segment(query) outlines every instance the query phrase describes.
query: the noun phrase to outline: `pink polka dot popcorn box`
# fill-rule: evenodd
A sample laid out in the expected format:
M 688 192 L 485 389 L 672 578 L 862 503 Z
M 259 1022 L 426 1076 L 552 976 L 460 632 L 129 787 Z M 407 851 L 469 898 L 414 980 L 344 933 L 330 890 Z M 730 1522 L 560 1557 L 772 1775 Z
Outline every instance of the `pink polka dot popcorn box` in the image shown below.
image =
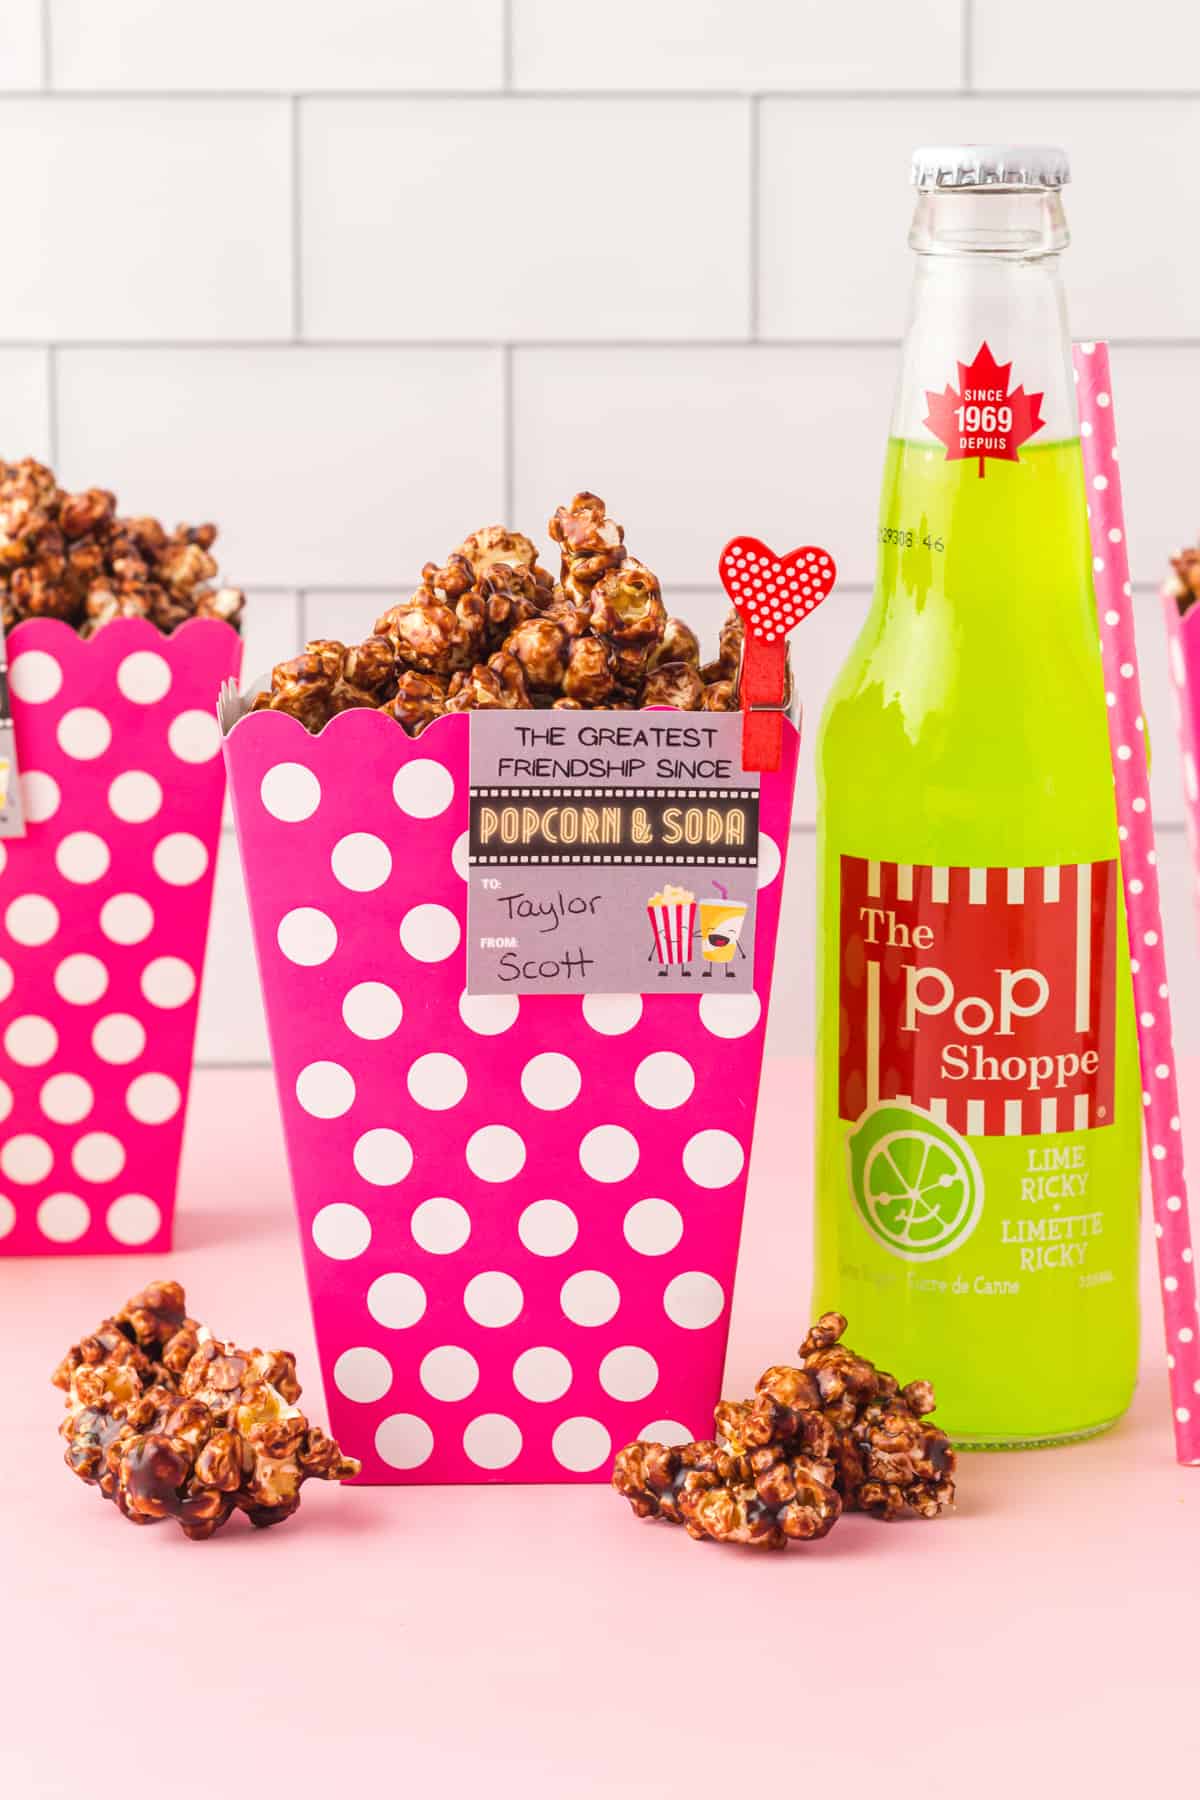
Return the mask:
M 481 790 L 473 784 L 472 735 L 554 718 L 678 721 L 699 716 L 673 713 L 449 713 L 412 738 L 388 716 L 365 707 L 338 714 L 315 736 L 282 711 L 252 711 L 232 692 L 221 702 L 226 756 L 331 1425 L 372 1482 L 603 1481 L 616 1449 L 638 1436 L 681 1441 L 705 1434 L 719 1393 L 759 1080 L 799 744 L 798 728 L 786 719 L 779 768 L 757 777 L 757 868 L 743 870 L 754 912 L 754 954 L 738 983 L 700 956 L 706 920 L 661 870 L 636 870 L 638 902 L 623 913 L 639 959 L 638 992 L 468 992 L 468 882 L 488 882 L 468 860 Z M 731 962 L 747 906 L 710 900 L 712 957 Z M 741 718 L 729 716 L 736 759 Z
M 0 1255 L 120 1252 L 169 1248 L 225 781 L 214 709 L 221 684 L 240 669 L 241 638 L 229 624 L 211 619 L 189 621 L 167 636 L 143 619 L 119 619 L 86 640 L 60 621 L 39 618 L 19 624 L 7 640 L 12 715 L 25 833 L 0 842 Z
M 1179 749 L 1182 762 L 1189 839 L 1196 876 L 1196 896 L 1200 907 L 1200 607 L 1190 586 L 1180 577 L 1166 584 L 1162 593 Z M 1193 554 L 1186 553 L 1186 564 L 1193 563 Z M 1178 564 L 1185 565 L 1185 557 L 1179 557 Z M 1200 566 L 1200 557 L 1195 557 L 1196 566 Z

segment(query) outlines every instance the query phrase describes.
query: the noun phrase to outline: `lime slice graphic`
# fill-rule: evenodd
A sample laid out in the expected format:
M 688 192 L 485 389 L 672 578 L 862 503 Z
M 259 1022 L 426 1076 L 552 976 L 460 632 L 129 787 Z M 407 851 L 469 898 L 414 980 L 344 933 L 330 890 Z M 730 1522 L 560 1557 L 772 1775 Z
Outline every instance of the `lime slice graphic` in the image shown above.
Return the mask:
M 958 1248 L 973 1233 L 982 1211 L 984 1192 L 981 1171 L 968 1143 L 950 1127 L 916 1106 L 882 1103 L 863 1114 L 848 1141 L 851 1187 L 861 1218 L 869 1230 L 890 1252 L 908 1261 L 936 1260 Z

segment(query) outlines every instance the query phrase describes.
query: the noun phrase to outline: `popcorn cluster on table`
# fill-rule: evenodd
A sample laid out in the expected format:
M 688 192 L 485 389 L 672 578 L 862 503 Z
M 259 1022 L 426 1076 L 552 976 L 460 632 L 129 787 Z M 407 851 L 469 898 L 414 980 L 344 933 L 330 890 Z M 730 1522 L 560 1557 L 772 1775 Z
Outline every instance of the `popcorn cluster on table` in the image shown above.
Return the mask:
M 891 1521 L 909 1511 L 931 1519 L 954 1502 L 955 1454 L 946 1434 L 926 1420 L 935 1403 L 931 1383 L 918 1380 L 905 1385 L 841 1343 L 847 1321 L 837 1313 L 826 1313 L 813 1325 L 799 1351 L 800 1367 L 776 1366 L 763 1372 L 752 1401 L 720 1403 L 714 1412 L 718 1438 L 677 1446 L 638 1441 L 618 1453 L 612 1483 L 639 1515 L 682 1523 L 691 1536 L 772 1549 L 827 1535 L 845 1510 L 860 1510 Z
M 254 708 L 288 712 L 314 733 L 347 708 L 374 707 L 387 713 L 415 735 L 441 714 L 478 709 L 630 709 L 665 705 L 684 710 L 734 711 L 743 626 L 733 611 L 722 626 L 718 658 L 702 667 L 698 640 L 688 624 L 667 614 L 657 576 L 626 551 L 623 527 L 608 516 L 604 500 L 585 491 L 556 511 L 547 528 L 561 552 L 560 578 L 554 581 L 529 537 L 498 525 L 472 532 L 442 565 L 425 564 L 421 585 L 409 599 L 385 611 L 364 643 L 349 647 L 335 640 L 311 640 L 301 655 L 276 666 Z
M 193 617 L 212 617 L 237 625 L 244 607 L 244 594 L 236 588 L 212 585 L 219 568 L 210 551 L 218 533 L 214 524 L 180 525 L 169 534 L 156 518 L 117 516 L 115 494 L 97 487 L 70 494 L 59 487 L 52 470 L 32 458 L 13 463 L 0 461 L 0 604 L 5 632 L 28 618 L 54 618 L 74 627 L 86 638 L 116 618 L 145 618 L 165 633 Z
M 184 1291 L 177 1282 L 156 1281 L 67 1352 L 52 1379 L 67 1395 L 68 1413 L 59 1430 L 67 1442 L 66 1463 L 83 1481 L 96 1486 L 134 1524 L 151 1524 L 173 1517 L 189 1539 L 207 1539 L 239 1509 L 259 1528 L 280 1522 L 298 1509 L 302 1484 L 310 1478 L 342 1481 L 360 1473 L 361 1463 L 342 1454 L 336 1442 L 310 1423 L 296 1404 L 301 1391 L 290 1352 L 245 1350 L 219 1340 L 187 1314 Z

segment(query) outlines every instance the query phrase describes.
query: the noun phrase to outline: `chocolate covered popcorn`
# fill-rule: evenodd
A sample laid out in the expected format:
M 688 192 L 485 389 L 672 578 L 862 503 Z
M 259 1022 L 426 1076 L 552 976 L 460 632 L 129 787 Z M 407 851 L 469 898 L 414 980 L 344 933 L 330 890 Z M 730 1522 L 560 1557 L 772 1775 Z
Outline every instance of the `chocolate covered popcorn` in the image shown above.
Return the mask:
M 730 712 L 738 710 L 736 682 L 733 678 L 721 678 L 704 684 L 702 703 L 702 709 L 708 711 Z
M 433 719 L 446 711 L 447 685 L 440 678 L 407 668 L 397 677 L 395 695 L 382 708 L 412 735 L 418 735 Z M 309 729 L 320 730 L 320 725 L 313 725 Z M 262 705 L 261 696 L 256 705 Z M 291 712 L 290 706 L 282 708 Z
M 220 1340 L 187 1314 L 183 1288 L 170 1281 L 154 1283 L 67 1352 L 52 1379 L 66 1393 L 67 1415 L 60 1428 L 68 1467 L 107 1498 L 132 1522 L 146 1525 L 173 1518 L 190 1539 L 208 1538 L 238 1510 L 260 1528 L 279 1522 L 299 1508 L 301 1487 L 307 1479 L 346 1480 L 360 1471 L 360 1463 L 343 1455 L 335 1442 L 310 1423 L 297 1405 L 301 1390 L 290 1352 L 242 1349 Z
M 662 642 L 666 624 L 666 614 L 657 577 L 643 565 L 628 557 L 619 568 L 601 577 L 592 590 L 591 617 L 592 631 L 611 645 L 618 678 L 626 689 L 634 689 L 644 676 L 650 657 Z
M 505 650 L 521 666 L 529 691 L 553 697 L 561 693 L 569 662 L 570 639 L 562 625 L 551 619 L 531 618 L 519 625 L 505 641 Z
M 486 650 L 486 611 L 484 597 L 475 584 L 469 563 L 455 554 L 441 570 L 426 564 L 422 586 L 406 601 L 388 610 L 375 622 L 375 633 L 390 640 L 397 664 L 444 677 L 472 666 Z
M 721 626 L 719 638 L 719 650 L 717 658 L 702 667 L 701 674 L 706 683 L 735 679 L 740 665 L 744 636 L 744 625 L 736 609 L 730 608 Z
M 530 707 L 525 670 L 519 659 L 507 649 L 493 655 L 486 666 L 477 665 L 469 672 L 460 672 L 451 682 L 444 711 L 497 708 L 506 709 Z
M 687 662 L 663 663 L 648 674 L 642 689 L 641 704 L 646 707 L 657 706 L 668 706 L 683 710 L 697 710 L 703 708 L 706 689 L 698 668 Z
M 1200 598 L 1200 547 L 1188 546 L 1171 558 L 1172 576 L 1168 579 L 1167 590 L 1175 600 L 1181 615 L 1186 614 Z
M 844 1510 L 860 1510 L 889 1521 L 910 1512 L 930 1519 L 954 1503 L 955 1454 L 946 1434 L 927 1421 L 935 1403 L 931 1383 L 916 1380 L 905 1386 L 840 1342 L 847 1324 L 840 1314 L 823 1314 L 800 1348 L 800 1367 L 776 1366 L 764 1372 L 750 1401 L 722 1401 L 714 1412 L 718 1438 L 677 1447 L 637 1441 L 618 1453 L 612 1482 L 640 1517 L 656 1517 L 682 1524 L 693 1537 L 771 1548 L 826 1535 Z
M 675 1447 L 639 1442 L 629 1445 L 617 1458 L 613 1480 L 639 1517 L 659 1517 L 684 1525 L 690 1536 L 763 1548 L 781 1548 L 790 1540 L 809 1540 L 825 1536 L 840 1516 L 843 1504 L 836 1489 L 834 1464 L 797 1454 L 785 1455 L 773 1445 L 752 1457 L 733 1455 L 710 1440 Z
M 244 605 L 243 592 L 217 583 L 218 565 L 210 550 L 217 534 L 215 525 L 179 526 L 170 534 L 155 518 L 118 516 L 115 495 L 97 487 L 70 494 L 59 487 L 51 470 L 28 457 L 16 463 L 0 462 L 0 607 L 6 632 L 27 618 L 50 617 L 72 626 L 87 638 L 116 618 L 142 617 L 166 633 L 192 617 L 214 617 L 238 626 Z
M 568 506 L 558 508 L 548 524 L 549 533 L 561 550 L 561 581 L 564 591 L 570 599 L 586 607 L 590 602 L 594 586 L 606 574 L 620 567 L 626 558 L 623 527 L 608 517 L 604 501 L 586 491 L 575 496 Z
M 622 526 L 610 517 L 603 499 L 584 491 L 550 518 L 549 533 L 561 553 L 558 581 L 541 565 L 532 539 L 498 524 L 470 533 L 442 564 L 426 563 L 416 593 L 384 611 L 363 646 L 311 641 L 300 656 L 276 666 L 253 707 L 288 712 L 315 733 L 347 706 L 370 705 L 384 710 L 414 736 L 445 712 L 501 708 L 628 710 L 661 705 L 692 711 L 736 711 L 742 627 L 732 610 L 722 627 L 718 658 L 702 668 L 698 637 L 684 621 L 667 614 L 657 576 L 628 551 Z
M 311 640 L 301 655 L 276 666 L 272 673 L 270 693 L 260 696 L 257 704 L 287 711 L 315 732 L 333 715 L 353 707 L 380 707 L 396 694 L 395 660 L 386 639 L 381 652 L 375 648 L 381 641 L 373 636 L 362 645 L 348 648 L 336 640 Z M 387 664 L 382 675 L 378 664 L 380 653 Z
M 667 617 L 662 637 L 649 659 L 648 667 L 651 671 L 663 663 L 682 663 L 695 665 L 698 669 L 701 660 L 699 640 L 690 626 L 676 617 Z

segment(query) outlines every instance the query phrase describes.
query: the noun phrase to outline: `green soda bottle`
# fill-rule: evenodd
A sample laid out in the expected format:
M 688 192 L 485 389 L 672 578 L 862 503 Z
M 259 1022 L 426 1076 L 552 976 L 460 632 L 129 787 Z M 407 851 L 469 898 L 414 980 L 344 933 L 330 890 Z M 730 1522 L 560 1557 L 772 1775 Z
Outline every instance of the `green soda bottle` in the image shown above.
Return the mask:
M 898 1372 L 935 1381 L 941 1424 L 964 1446 L 1034 1445 L 1087 1436 L 1113 1423 L 1129 1404 L 1136 1373 L 1140 1088 L 1084 481 L 1059 256 L 1068 241 L 1060 192 L 1069 175 L 1062 151 L 971 146 L 921 149 L 914 158 L 916 283 L 884 472 L 873 608 L 827 703 L 818 745 L 820 883 L 815 1305 L 847 1314 L 856 1346 Z

